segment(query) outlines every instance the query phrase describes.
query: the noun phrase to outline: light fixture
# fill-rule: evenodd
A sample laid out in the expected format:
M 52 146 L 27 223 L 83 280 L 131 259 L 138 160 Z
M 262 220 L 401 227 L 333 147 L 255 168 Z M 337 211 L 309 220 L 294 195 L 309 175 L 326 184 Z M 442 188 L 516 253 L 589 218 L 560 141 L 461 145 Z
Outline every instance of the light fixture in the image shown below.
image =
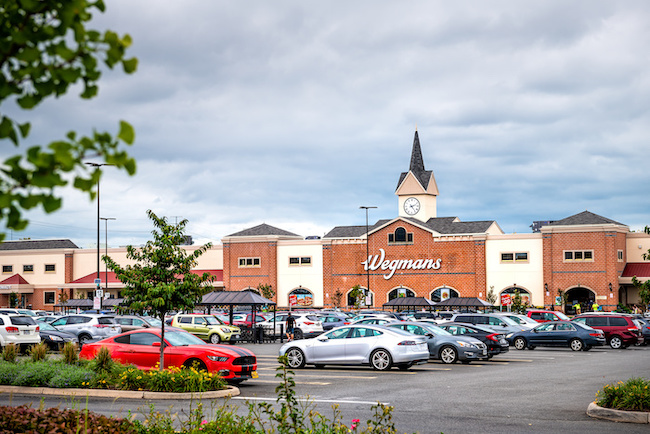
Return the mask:
M 612 286 L 611 282 L 610 284 L 609 282 L 609 289 L 611 293 L 613 291 Z

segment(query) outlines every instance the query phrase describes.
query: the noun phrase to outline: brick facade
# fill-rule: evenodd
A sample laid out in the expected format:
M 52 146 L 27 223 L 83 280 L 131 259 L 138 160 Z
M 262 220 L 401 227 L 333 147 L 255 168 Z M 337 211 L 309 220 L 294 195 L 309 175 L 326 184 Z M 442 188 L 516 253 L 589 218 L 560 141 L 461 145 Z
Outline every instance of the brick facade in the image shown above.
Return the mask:
M 238 291 L 249 288 L 256 288 L 261 284 L 268 284 L 277 289 L 277 241 L 258 241 L 256 242 L 225 242 L 223 245 L 223 265 L 224 289 L 228 291 Z M 245 267 L 240 267 L 239 262 L 240 258 L 259 258 L 260 262 L 259 266 Z

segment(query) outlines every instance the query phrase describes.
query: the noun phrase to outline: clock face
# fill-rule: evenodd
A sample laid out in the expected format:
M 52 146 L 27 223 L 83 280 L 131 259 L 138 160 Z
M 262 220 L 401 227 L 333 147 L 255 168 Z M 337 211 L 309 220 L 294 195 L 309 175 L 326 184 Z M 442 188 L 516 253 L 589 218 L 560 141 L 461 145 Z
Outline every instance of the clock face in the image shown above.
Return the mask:
M 417 198 L 412 197 L 410 198 L 409 198 L 405 201 L 403 206 L 405 211 L 408 215 L 415 215 L 420 209 L 420 203 Z

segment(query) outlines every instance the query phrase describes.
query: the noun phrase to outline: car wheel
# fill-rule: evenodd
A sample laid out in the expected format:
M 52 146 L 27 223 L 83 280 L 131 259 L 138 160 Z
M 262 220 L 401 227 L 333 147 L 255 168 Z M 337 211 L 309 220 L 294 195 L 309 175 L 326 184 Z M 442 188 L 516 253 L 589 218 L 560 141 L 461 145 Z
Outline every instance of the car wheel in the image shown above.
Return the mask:
M 579 351 L 583 350 L 584 346 L 583 342 L 579 339 L 575 338 L 570 341 L 570 348 L 574 351 Z
M 89 335 L 84 333 L 80 335 L 78 337 L 80 345 L 82 345 L 90 341 L 93 338 Z
M 302 330 L 300 329 L 295 329 L 294 334 L 294 339 L 299 339 L 297 340 L 303 339 L 304 335 Z
M 390 354 L 387 350 L 382 349 L 378 349 L 373 352 L 370 357 L 370 363 L 373 369 L 381 371 L 387 370 L 391 368 L 392 364 L 392 358 Z
M 299 368 L 303 368 L 306 362 L 305 357 L 303 351 L 298 348 L 293 347 L 288 350 L 286 354 L 288 361 L 288 366 L 294 369 Z
M 458 359 L 458 355 L 456 349 L 450 346 L 444 346 L 440 351 L 440 359 L 443 363 L 447 364 L 451 364 L 455 363 Z
M 519 337 L 514 340 L 514 347 L 518 350 L 524 350 L 526 347 L 527 346 L 526 339 L 521 337 Z
M 614 337 L 611 337 L 609 343 L 610 347 L 614 349 L 618 349 L 622 348 L 623 344 L 623 343 L 620 337 L 616 336 L 612 336 Z
M 210 342 L 213 344 L 219 344 L 221 341 L 221 339 L 218 333 L 214 333 L 214 334 L 210 336 Z
M 207 371 L 207 367 L 206 366 L 201 360 L 197 359 L 189 359 L 184 363 L 184 367 L 189 369 L 193 367 L 198 371 Z

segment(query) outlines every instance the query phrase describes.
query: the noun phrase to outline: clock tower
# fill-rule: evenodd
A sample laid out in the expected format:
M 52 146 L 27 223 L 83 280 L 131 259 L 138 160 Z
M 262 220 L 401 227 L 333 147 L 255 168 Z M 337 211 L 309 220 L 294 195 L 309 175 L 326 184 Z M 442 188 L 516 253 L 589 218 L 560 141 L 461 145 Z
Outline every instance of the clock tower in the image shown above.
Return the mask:
M 428 221 L 431 218 L 437 217 L 437 196 L 439 193 L 433 172 L 425 170 L 417 129 L 414 138 L 409 171 L 401 173 L 395 193 L 398 197 L 399 211 L 399 216 L 404 217 L 412 217 L 424 222 Z

